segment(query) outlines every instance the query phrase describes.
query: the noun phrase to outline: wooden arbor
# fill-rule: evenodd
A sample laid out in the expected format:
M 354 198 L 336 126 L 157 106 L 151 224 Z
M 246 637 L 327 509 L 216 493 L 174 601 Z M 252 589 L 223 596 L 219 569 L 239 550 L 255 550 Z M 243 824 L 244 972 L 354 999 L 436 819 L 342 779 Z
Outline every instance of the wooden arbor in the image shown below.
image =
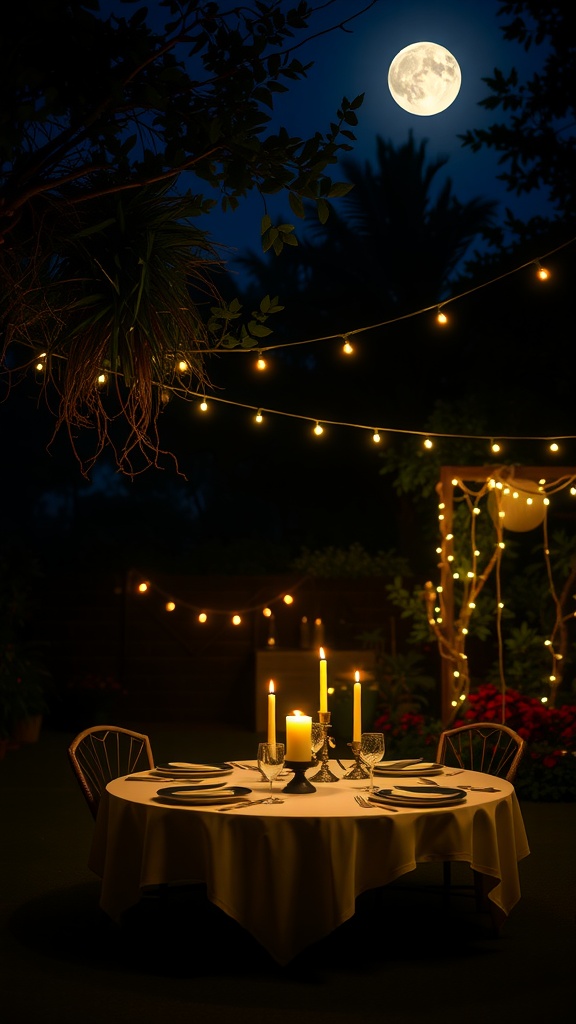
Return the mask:
M 463 582 L 463 600 L 459 613 L 455 614 L 454 601 L 453 538 L 455 489 L 460 487 L 466 496 L 474 520 L 473 513 L 479 499 L 487 494 L 491 482 L 496 480 L 510 484 L 515 480 L 531 481 L 539 485 L 538 490 L 544 494 L 567 487 L 576 480 L 576 467 L 496 466 L 443 466 L 437 488 L 439 498 L 439 521 L 442 541 L 440 551 L 440 584 L 436 589 L 432 583 L 427 583 L 425 593 L 429 622 L 438 642 L 441 659 L 441 718 L 445 727 L 454 719 L 461 701 L 467 696 L 469 688 L 469 671 L 465 649 L 468 623 L 474 609 L 475 601 L 493 570 L 499 565 L 503 547 L 503 525 L 498 520 L 495 524 L 496 544 L 488 562 L 477 573 L 473 543 L 469 578 Z M 567 644 L 566 621 L 562 614 L 561 603 L 553 592 L 557 607 L 557 621 L 551 641 L 551 654 L 554 666 L 563 657 Z M 576 568 L 570 576 L 568 589 L 564 587 L 565 594 L 575 585 Z M 474 495 L 466 490 L 469 483 L 482 485 Z M 554 695 L 559 682 L 556 673 L 556 684 L 551 691 Z M 503 693 L 505 689 L 503 674 L 501 674 Z M 505 708 L 503 703 L 503 722 Z

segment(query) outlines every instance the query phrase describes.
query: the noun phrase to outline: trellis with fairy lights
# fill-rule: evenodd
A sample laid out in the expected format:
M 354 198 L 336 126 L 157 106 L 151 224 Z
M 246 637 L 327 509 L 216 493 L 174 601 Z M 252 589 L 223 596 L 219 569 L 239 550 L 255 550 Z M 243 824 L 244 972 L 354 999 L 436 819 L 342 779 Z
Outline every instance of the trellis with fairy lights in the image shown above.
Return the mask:
M 551 497 L 565 491 L 576 497 L 576 467 L 474 467 L 448 466 L 442 468 L 438 485 L 440 542 L 437 552 L 439 556 L 440 583 L 436 586 L 430 581 L 425 584 L 424 596 L 429 624 L 438 643 L 442 669 L 442 721 L 447 723 L 454 719 L 470 688 L 470 668 L 466 649 L 471 620 L 476 610 L 478 599 L 490 577 L 494 577 L 498 661 L 502 699 L 502 721 L 505 721 L 506 684 L 504 662 L 502 619 L 505 603 L 502 587 L 501 569 L 506 547 L 506 531 L 523 533 L 541 526 L 543 533 L 543 551 L 554 617 L 550 634 L 544 641 L 550 660 L 547 692 L 540 698 L 553 708 L 563 676 L 563 665 L 568 652 L 569 639 L 567 625 L 575 616 L 576 563 L 572 565 L 559 593 L 554 582 L 548 536 L 548 511 Z M 469 541 L 467 553 L 461 544 L 458 556 L 455 533 L 455 503 L 463 503 L 469 514 Z M 478 520 L 479 516 L 488 517 L 492 528 L 490 547 L 482 552 L 478 540 Z

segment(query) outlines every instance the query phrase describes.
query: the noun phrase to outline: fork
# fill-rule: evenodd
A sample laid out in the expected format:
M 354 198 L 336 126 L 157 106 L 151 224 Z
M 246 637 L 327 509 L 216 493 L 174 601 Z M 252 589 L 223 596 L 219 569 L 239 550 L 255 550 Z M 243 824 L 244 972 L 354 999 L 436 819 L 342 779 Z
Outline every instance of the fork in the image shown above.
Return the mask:
M 372 803 L 360 795 L 356 795 L 354 798 L 358 805 L 364 808 L 371 809 L 378 809 L 395 813 L 397 812 L 397 808 L 390 807 L 386 807 Z

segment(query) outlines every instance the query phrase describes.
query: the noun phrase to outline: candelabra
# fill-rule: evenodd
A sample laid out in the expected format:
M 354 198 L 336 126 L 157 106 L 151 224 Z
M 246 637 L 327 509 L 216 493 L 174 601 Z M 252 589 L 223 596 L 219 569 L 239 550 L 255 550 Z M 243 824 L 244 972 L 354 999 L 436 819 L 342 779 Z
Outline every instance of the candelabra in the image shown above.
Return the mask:
M 353 741 L 347 745 L 351 748 L 355 760 L 355 764 L 343 777 L 346 779 L 365 779 L 370 777 L 370 773 L 364 766 L 361 761 L 361 741 Z
M 327 712 L 318 711 L 318 717 L 323 733 L 323 743 L 319 753 L 320 753 L 321 766 L 319 771 L 312 777 L 312 781 L 319 782 L 334 782 L 338 781 L 338 777 L 332 772 L 329 766 L 329 748 L 334 745 L 333 739 L 328 735 L 328 731 L 331 727 L 330 722 L 331 716 L 331 712 Z

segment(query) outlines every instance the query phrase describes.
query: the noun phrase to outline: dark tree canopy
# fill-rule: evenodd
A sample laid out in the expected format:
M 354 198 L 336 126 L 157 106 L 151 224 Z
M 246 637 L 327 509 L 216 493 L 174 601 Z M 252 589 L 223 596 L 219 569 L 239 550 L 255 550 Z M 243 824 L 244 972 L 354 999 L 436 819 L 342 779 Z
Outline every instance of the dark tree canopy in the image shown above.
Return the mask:
M 499 6 L 498 14 L 502 21 L 504 39 L 521 45 L 526 50 L 540 46 L 542 54 L 541 68 L 524 82 L 514 67 L 508 71 L 496 68 L 492 76 L 484 79 L 491 92 L 479 105 L 506 116 L 486 129 L 471 129 L 462 138 L 465 145 L 476 151 L 483 147 L 490 147 L 500 154 L 501 177 L 510 191 L 519 195 L 540 188 L 547 188 L 554 208 L 575 224 L 576 176 L 576 38 L 574 34 L 574 6 L 571 0 L 507 0 Z
M 165 0 L 155 5 L 153 25 L 147 8 L 135 2 L 118 5 L 116 14 L 102 15 L 98 0 L 23 0 L 4 11 L 0 48 L 0 328 L 7 391 L 37 362 L 43 363 L 46 403 L 75 446 L 78 433 L 91 429 L 95 442 L 82 467 L 91 466 L 106 445 L 113 444 L 118 468 L 130 474 L 155 463 L 160 451 L 156 420 L 167 388 L 184 395 L 206 386 L 206 354 L 221 347 L 254 346 L 271 331 L 266 322 L 278 309 L 277 299 L 266 297 L 245 316 L 239 300 L 222 301 L 216 272 L 224 263 L 202 220 L 217 202 L 231 210 L 253 189 L 265 198 L 284 189 L 297 216 L 304 215 L 304 199 L 315 206 L 321 221 L 328 216 L 330 200 L 344 194 L 348 186 L 331 180 L 329 172 L 340 151 L 350 149 L 361 99 L 343 100 L 327 130 L 303 140 L 271 125 L 275 96 L 308 72 L 295 51 L 314 34 L 315 15 L 325 4 L 270 2 L 226 8 L 210 2 Z M 276 228 L 263 218 L 263 245 L 278 251 L 296 241 L 292 224 Z M 369 0 L 349 12 L 351 21 L 375 2 Z

